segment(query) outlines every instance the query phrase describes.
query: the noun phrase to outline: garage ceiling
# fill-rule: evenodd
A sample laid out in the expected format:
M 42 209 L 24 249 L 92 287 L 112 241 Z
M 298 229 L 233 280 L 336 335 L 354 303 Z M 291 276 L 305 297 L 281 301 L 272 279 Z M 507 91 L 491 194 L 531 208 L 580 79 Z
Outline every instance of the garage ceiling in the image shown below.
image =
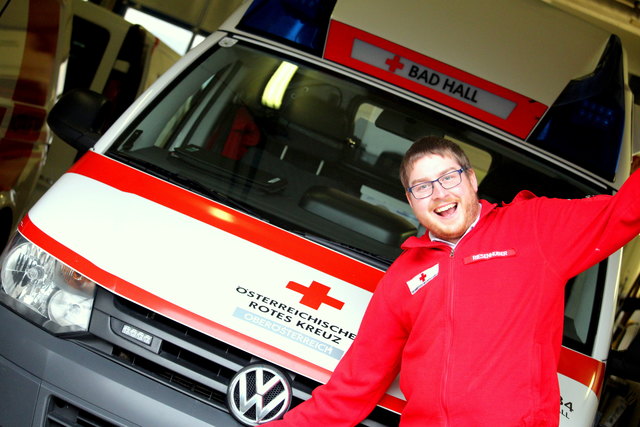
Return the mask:
M 214 32 L 224 20 L 228 16 L 240 5 L 246 0 L 131 0 L 122 3 L 127 3 L 131 6 L 139 5 L 176 19 L 197 29 L 201 29 L 207 32 Z M 112 9 L 107 3 L 116 3 L 117 0 L 109 0 L 100 2 L 103 6 Z
M 580 17 L 618 35 L 621 39 L 628 55 L 630 73 L 640 77 L 640 2 L 631 0 L 540 0 Z
M 632 74 L 640 77 L 640 12 L 639 1 L 629 0 L 538 0 L 580 17 L 618 35 L 622 40 L 628 54 L 629 68 Z M 243 0 L 128 0 L 129 5 L 139 5 L 157 11 L 164 15 L 172 17 L 195 28 L 210 32 L 214 31 L 227 16 L 241 4 L 245 1 Z M 111 3 L 116 0 L 107 0 L 102 3 Z

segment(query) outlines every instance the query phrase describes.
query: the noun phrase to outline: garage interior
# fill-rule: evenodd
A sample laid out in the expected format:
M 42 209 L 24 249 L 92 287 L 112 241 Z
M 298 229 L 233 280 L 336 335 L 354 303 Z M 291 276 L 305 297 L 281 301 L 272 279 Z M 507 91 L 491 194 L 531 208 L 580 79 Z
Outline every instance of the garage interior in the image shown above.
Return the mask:
M 131 23 L 142 25 L 151 33 L 172 49 L 176 59 L 183 55 L 215 30 L 244 0 L 90 0 L 90 2 L 126 19 Z M 619 36 L 627 53 L 629 76 L 629 84 L 634 94 L 636 106 L 640 105 L 640 1 L 626 0 L 537 0 L 577 16 Z M 30 205 L 36 202 L 46 191 L 72 164 L 76 159 L 77 152 L 60 140 L 54 138 L 36 186 L 30 198 Z M 612 390 L 619 393 L 625 385 L 632 384 L 624 398 L 637 420 L 640 415 L 640 384 L 622 379 L 620 385 L 613 385 Z M 640 131 L 635 131 L 633 153 L 640 156 Z M 636 112 L 634 119 L 634 126 L 640 126 L 640 114 Z M 612 398 L 620 398 L 619 394 Z

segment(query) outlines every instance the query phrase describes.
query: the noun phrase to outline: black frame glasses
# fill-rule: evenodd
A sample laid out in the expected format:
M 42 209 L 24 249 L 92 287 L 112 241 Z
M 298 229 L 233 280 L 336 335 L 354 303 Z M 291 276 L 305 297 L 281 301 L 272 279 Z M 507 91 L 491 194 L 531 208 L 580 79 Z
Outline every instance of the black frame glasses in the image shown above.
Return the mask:
M 446 173 L 434 180 L 430 181 L 420 182 L 406 189 L 415 199 L 423 199 L 432 195 L 435 182 L 438 182 L 445 189 L 450 189 L 459 185 L 462 181 L 461 174 L 471 168 L 465 167 Z

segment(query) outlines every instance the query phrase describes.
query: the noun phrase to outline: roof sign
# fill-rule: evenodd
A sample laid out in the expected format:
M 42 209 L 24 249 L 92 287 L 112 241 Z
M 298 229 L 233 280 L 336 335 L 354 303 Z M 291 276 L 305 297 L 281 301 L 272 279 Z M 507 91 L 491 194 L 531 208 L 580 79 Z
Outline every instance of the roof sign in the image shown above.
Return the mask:
M 332 19 L 329 29 L 324 57 L 379 78 L 467 114 L 522 138 L 526 138 L 547 109 L 545 105 L 503 87 L 379 37 Z
M 422 65 L 366 42 L 358 39 L 354 39 L 352 53 L 353 58 L 381 69 L 393 72 L 397 75 L 416 82 L 427 87 L 493 114 L 505 120 L 516 106 L 516 102 L 504 98 L 428 67 Z

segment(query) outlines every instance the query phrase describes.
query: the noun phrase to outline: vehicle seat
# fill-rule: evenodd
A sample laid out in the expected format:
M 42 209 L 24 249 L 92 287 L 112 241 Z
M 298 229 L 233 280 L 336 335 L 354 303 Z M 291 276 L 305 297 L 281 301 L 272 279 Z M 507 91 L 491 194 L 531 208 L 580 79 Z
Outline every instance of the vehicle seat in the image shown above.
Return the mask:
M 349 123 L 346 112 L 333 103 L 324 100 L 316 96 L 309 95 L 298 97 L 285 105 L 281 111 L 279 141 L 283 146 L 280 158 L 285 159 L 289 150 L 294 150 L 314 159 L 317 164 L 316 174 L 320 174 L 325 161 L 336 161 L 341 158 L 345 149 L 349 144 Z

